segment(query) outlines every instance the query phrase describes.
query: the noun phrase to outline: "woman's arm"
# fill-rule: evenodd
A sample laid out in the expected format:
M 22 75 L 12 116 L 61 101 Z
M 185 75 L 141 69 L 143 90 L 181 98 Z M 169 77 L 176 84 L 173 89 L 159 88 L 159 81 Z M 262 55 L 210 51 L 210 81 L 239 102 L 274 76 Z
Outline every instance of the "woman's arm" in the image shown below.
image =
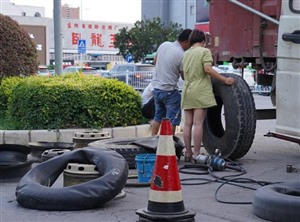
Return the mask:
M 212 68 L 211 64 L 207 63 L 205 64 L 204 65 L 204 71 L 213 78 L 218 80 L 222 82 L 227 85 L 230 85 L 235 84 L 236 80 L 234 78 L 230 77 L 225 77 L 220 74 Z

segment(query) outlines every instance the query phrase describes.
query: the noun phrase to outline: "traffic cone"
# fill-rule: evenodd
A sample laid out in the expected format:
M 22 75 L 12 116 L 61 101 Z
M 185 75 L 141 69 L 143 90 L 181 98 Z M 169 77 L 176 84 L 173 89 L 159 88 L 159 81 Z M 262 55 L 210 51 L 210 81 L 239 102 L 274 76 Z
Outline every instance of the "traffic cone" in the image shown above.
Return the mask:
M 151 182 L 148 204 L 148 208 L 143 208 L 136 211 L 139 216 L 139 221 L 143 222 L 156 221 L 179 221 L 190 222 L 194 221 L 195 213 L 185 209 L 183 200 L 179 175 L 172 132 L 171 124 L 169 119 L 162 119 L 161 128 L 156 154 L 156 158 L 152 175 Z

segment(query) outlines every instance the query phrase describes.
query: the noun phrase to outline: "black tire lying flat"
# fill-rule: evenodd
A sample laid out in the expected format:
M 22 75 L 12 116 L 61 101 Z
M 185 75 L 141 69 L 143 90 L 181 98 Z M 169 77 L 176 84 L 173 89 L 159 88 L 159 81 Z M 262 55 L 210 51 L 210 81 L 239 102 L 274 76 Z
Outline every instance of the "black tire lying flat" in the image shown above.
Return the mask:
M 13 144 L 0 144 L 0 165 L 13 165 L 15 161 L 17 163 L 22 162 L 26 162 L 28 154 L 31 152 L 31 148 L 28 147 L 28 146 Z
M 135 169 L 136 167 L 136 163 L 135 159 L 136 155 L 146 153 L 156 153 L 157 145 L 159 137 L 157 136 L 151 136 L 153 137 L 139 138 L 136 137 L 132 138 L 123 138 L 119 139 L 113 138 L 112 139 L 100 140 L 90 143 L 89 142 L 89 146 L 97 148 L 106 149 L 111 149 L 117 152 L 123 156 L 127 161 L 130 169 Z M 182 153 L 183 148 L 184 150 L 184 145 L 180 138 L 173 136 L 173 139 L 177 158 L 180 160 Z
M 31 168 L 32 162 L 28 160 L 27 156 L 30 154 L 31 150 L 28 146 L 13 144 L 1 144 L 0 147 L 0 179 L 19 179 L 27 173 Z
M 243 157 L 249 150 L 252 144 L 254 138 L 256 127 L 256 110 L 253 95 L 247 83 L 239 76 L 235 74 L 222 74 L 222 75 L 235 78 L 237 81 L 234 86 L 227 86 L 215 80 L 212 81 L 213 85 L 214 94 L 217 102 L 217 106 L 209 109 L 204 123 L 203 136 L 203 144 L 208 153 L 213 154 L 217 148 L 221 151 L 222 156 L 229 158 L 233 160 Z M 222 122 L 222 108 L 224 108 L 225 124 L 226 126 L 224 130 Z
M 126 160 L 130 169 L 135 169 L 136 167 L 135 156 L 138 154 L 149 153 L 153 153 L 156 151 L 152 149 L 146 149 L 139 145 L 135 145 L 134 142 L 140 139 L 135 137 L 133 138 L 125 138 L 119 139 L 111 138 L 113 139 L 99 140 L 88 144 L 92 147 L 99 149 L 110 149 L 115 151 L 122 155 Z
M 270 221 L 279 222 L 298 222 L 300 218 L 300 182 L 288 182 L 284 183 L 269 185 L 260 188 L 255 191 L 253 200 L 252 205 L 254 214 L 257 216 Z
M 29 171 L 20 181 L 16 189 L 16 197 L 19 204 L 24 207 L 41 210 L 57 210 L 61 211 L 72 210 L 80 210 L 96 208 L 112 199 L 120 193 L 126 183 L 128 175 L 128 166 L 126 161 L 121 155 L 114 151 L 110 150 L 91 149 L 87 147 L 66 153 L 65 154 L 48 160 L 38 165 Z M 66 167 L 69 162 L 92 164 L 96 165 L 100 173 L 100 177 L 85 183 L 61 188 L 50 188 Z

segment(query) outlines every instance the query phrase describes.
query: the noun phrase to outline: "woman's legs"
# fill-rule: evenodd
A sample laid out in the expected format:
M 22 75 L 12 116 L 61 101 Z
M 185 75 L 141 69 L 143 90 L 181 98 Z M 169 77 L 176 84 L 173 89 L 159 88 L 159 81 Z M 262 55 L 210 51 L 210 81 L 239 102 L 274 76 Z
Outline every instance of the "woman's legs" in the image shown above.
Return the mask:
M 203 124 L 207 111 L 207 109 L 195 109 L 193 113 L 193 117 L 194 129 L 193 133 L 194 149 L 194 156 L 198 156 L 200 154 L 200 150 L 202 141 L 203 133 Z
M 183 136 L 186 152 L 184 157 L 191 158 L 193 154 L 191 147 L 192 131 L 193 122 L 194 110 L 192 109 L 185 109 L 184 112 L 184 123 Z

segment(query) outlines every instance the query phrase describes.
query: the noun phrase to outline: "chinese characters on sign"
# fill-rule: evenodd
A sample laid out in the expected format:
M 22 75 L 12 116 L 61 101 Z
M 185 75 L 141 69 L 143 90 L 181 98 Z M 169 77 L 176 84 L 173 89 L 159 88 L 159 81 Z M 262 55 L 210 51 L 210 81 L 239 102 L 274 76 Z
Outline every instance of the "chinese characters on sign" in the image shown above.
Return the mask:
M 93 23 L 94 22 L 89 23 L 71 22 L 67 22 L 66 27 L 67 25 L 68 32 L 71 36 L 71 45 L 76 46 L 78 45 L 78 40 L 81 39 L 86 39 L 86 45 L 87 49 L 95 50 L 99 49 L 100 50 L 110 50 L 114 49 L 115 34 L 116 34 L 121 27 L 117 25 L 109 24 L 108 25 Z

